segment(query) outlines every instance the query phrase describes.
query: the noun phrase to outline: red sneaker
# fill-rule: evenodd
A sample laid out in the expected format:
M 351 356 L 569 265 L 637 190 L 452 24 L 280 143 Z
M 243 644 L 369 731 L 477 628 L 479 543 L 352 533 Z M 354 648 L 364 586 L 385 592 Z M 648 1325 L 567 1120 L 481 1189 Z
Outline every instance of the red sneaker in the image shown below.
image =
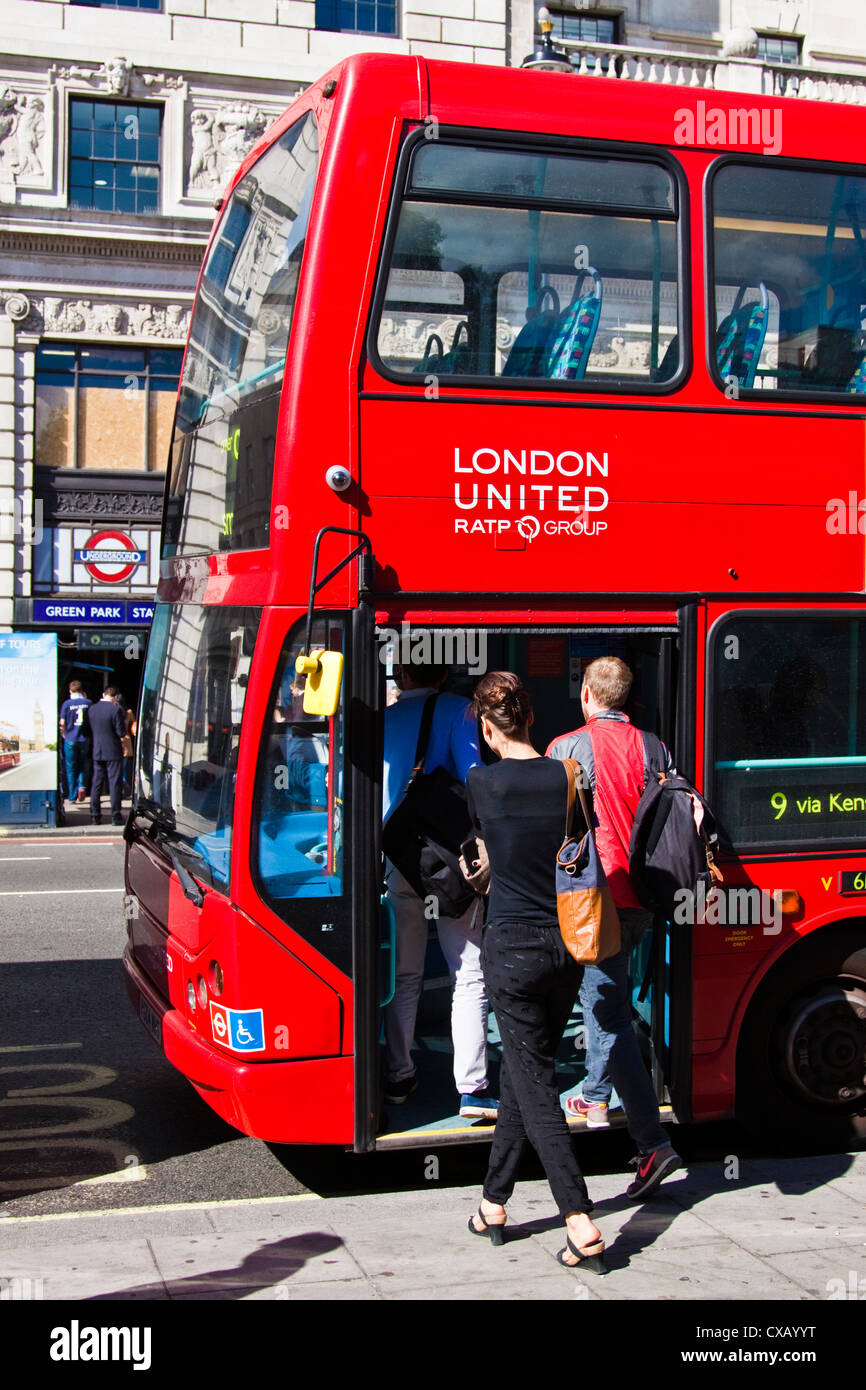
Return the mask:
M 567 1098 L 566 1105 L 566 1111 L 569 1116 L 585 1118 L 587 1129 L 601 1129 L 610 1127 L 609 1114 L 609 1108 L 607 1104 L 587 1101 L 581 1094 Z

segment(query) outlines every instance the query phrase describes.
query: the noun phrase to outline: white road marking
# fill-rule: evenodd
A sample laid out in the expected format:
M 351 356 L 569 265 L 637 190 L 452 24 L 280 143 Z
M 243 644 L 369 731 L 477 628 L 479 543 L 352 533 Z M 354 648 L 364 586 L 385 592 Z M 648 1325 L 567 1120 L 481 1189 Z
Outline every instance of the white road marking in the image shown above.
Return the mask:
M 326 1200 L 318 1193 L 302 1193 L 269 1197 L 180 1203 L 144 1205 L 125 1208 L 113 1208 L 82 1212 L 66 1212 L 43 1215 L 15 1217 L 0 1211 L 0 1220 L 4 1226 L 32 1222 L 43 1222 L 84 1219 L 98 1217 L 112 1217 L 167 1212 L 197 1210 L 208 1210 L 267 1205 L 281 1205 L 303 1201 Z
M 53 856 L 0 856 L 0 862 L 4 863 L 11 862 L 34 862 L 38 860 L 50 860 Z
M 17 841 L 4 837 L 0 828 L 0 839 L 11 846 L 16 845 L 26 846 L 31 845 L 37 846 L 66 847 L 103 847 L 122 843 L 122 836 L 103 836 L 98 838 L 76 839 L 25 840 Z
M 81 1041 L 63 1044 L 59 1043 L 51 1043 L 45 1044 L 8 1046 L 0 1047 L 0 1053 L 34 1052 L 38 1051 L 57 1050 L 80 1048 L 84 1047 Z
M 47 895 L 91 894 L 104 893 L 121 893 L 125 891 L 123 886 L 108 888 L 87 888 L 67 890 L 54 889 L 38 890 L 0 890 L 0 896 L 24 896 Z
M 137 1164 L 127 1168 L 111 1172 L 87 1179 L 74 1181 L 71 1185 L 75 1187 L 111 1184 L 146 1180 L 147 1174 L 146 1165 Z

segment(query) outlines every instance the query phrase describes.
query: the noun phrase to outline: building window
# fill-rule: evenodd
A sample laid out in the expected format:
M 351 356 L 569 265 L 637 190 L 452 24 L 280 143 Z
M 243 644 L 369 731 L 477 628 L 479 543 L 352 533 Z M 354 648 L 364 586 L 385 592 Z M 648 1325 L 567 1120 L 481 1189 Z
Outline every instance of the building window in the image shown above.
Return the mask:
M 772 34 L 758 34 L 758 45 L 756 57 L 763 62 L 775 64 L 788 64 L 799 65 L 801 61 L 801 51 L 802 39 L 773 33 Z
M 396 0 L 316 0 L 316 28 L 321 30 L 389 35 L 397 35 Z
M 69 203 L 71 207 L 131 213 L 156 212 L 159 204 L 159 176 L 161 108 L 157 106 L 99 100 L 94 101 L 74 99 L 70 103 L 69 178 Z
M 615 44 L 619 42 L 618 25 L 616 17 L 551 10 L 551 18 L 555 24 L 551 35 L 554 41 L 558 38 L 597 44 Z M 610 66 L 610 58 L 592 54 L 585 54 L 587 72 L 594 73 L 598 67 L 601 75 L 606 75 Z M 577 67 L 581 61 L 581 54 L 571 52 L 571 60 Z
M 37 349 L 35 430 L 36 464 L 49 467 L 160 471 L 166 469 L 182 354 L 178 348 L 141 348 L 62 343 L 44 343 Z
M 553 38 L 558 37 L 601 44 L 618 42 L 616 20 L 612 17 L 605 17 L 569 12 L 551 11 L 551 17 L 554 22 Z
M 162 0 L 69 0 L 72 5 L 82 6 L 94 8 L 100 7 L 115 8 L 124 8 L 155 12 L 160 12 L 162 8 Z

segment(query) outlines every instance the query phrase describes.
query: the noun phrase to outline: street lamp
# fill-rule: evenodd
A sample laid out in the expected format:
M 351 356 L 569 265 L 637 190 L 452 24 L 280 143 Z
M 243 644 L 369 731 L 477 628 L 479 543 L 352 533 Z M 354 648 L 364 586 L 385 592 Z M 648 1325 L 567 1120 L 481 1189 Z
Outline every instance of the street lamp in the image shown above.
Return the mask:
M 532 54 L 523 59 L 521 68 L 543 71 L 564 72 L 573 73 L 574 69 L 566 53 L 554 47 L 550 36 L 554 25 L 549 10 L 543 5 L 538 12 L 538 27 L 542 36 L 538 42 Z

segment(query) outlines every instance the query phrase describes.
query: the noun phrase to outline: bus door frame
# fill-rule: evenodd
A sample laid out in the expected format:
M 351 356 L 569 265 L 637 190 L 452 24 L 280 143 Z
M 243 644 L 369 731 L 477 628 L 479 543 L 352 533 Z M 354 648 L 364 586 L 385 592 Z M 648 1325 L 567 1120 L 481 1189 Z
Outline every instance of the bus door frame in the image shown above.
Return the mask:
M 380 939 L 382 876 L 382 788 L 384 740 L 384 709 L 382 671 L 375 629 L 375 611 L 370 603 L 363 600 L 351 615 L 351 654 L 347 716 L 347 756 L 351 763 L 350 820 L 352 879 L 349 889 L 352 903 L 354 1082 L 354 1152 L 374 1151 L 380 1111 L 378 1041 L 380 1009 L 379 986 L 382 949 Z
M 663 1049 L 662 1065 L 676 1118 L 681 1124 L 692 1120 L 692 931 L 688 928 L 676 930 L 666 923 L 663 940 L 664 948 L 656 951 L 654 997 L 667 1012 L 667 1031 L 663 1015 L 659 1021 L 663 1043 L 666 1030 L 669 1041 Z M 705 617 L 700 603 L 690 602 L 677 609 L 677 629 L 678 669 L 676 673 L 676 710 L 671 742 L 667 740 L 678 772 L 694 784 L 698 711 L 699 707 L 698 674 L 699 625 Z M 653 1035 L 658 1026 L 654 1018 Z

